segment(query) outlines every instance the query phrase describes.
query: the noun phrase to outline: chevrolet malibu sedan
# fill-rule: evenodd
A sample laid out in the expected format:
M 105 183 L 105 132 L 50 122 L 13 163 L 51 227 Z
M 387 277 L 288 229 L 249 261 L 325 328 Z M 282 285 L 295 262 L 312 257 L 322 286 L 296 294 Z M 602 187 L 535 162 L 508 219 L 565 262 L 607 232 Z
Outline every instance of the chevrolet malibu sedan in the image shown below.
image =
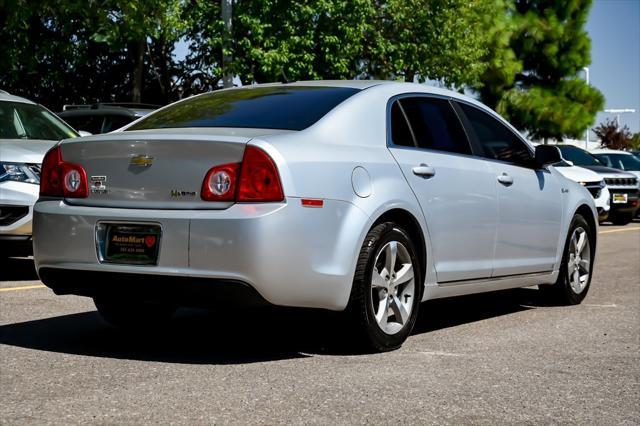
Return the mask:
M 535 285 L 555 303 L 580 304 L 591 282 L 598 226 L 593 197 L 584 187 L 563 177 L 550 164 L 563 161 L 557 147 L 539 146 L 534 150 L 509 123 L 481 104 L 456 93 L 415 84 L 367 81 L 316 81 L 237 88 L 199 95 L 167 106 L 112 134 L 63 141 L 48 152 L 43 165 L 40 197 L 35 207 L 34 246 L 37 270 L 43 282 L 57 293 L 92 297 L 102 317 L 117 327 L 151 326 L 168 319 L 178 306 L 278 305 L 342 311 L 356 340 L 369 349 L 381 351 L 398 348 L 411 332 L 423 300 Z

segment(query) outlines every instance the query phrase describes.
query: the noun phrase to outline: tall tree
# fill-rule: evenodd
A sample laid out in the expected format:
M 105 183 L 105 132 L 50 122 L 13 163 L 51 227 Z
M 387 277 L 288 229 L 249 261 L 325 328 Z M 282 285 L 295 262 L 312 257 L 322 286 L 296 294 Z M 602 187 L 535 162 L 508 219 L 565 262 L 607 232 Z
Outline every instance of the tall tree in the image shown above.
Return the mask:
M 13 93 L 31 98 L 56 109 L 67 103 L 138 100 L 164 103 L 170 99 L 176 64 L 172 57 L 173 48 L 182 28 L 179 17 L 181 0 L 142 1 L 98 0 L 6 0 L 0 16 L 0 39 L 13 41 L 3 44 L 3 53 L 0 57 L 0 86 Z
M 500 68 L 500 64 L 492 61 L 482 77 L 479 89 L 483 101 L 495 108 L 519 128 L 528 132 L 532 138 L 541 139 L 570 137 L 579 138 L 595 119 L 595 114 L 604 106 L 604 97 L 597 89 L 586 84 L 580 76 L 582 69 L 590 63 L 590 41 L 584 28 L 592 0 L 514 0 L 511 6 L 505 5 L 512 10 L 504 16 L 510 21 L 509 49 L 513 52 L 513 60 L 509 62 L 509 73 Z M 494 39 L 493 50 L 502 51 Z

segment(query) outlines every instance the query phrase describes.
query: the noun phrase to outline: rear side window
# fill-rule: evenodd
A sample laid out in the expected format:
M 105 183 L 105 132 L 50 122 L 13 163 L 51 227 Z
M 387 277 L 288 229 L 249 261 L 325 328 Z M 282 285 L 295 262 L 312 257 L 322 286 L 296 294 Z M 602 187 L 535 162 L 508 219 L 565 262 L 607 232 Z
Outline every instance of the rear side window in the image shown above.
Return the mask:
M 339 87 L 270 86 L 218 91 L 194 97 L 185 101 L 177 103 L 148 116 L 126 130 L 139 130 L 161 128 L 211 127 L 228 127 L 302 130 L 312 125 L 339 104 L 359 91 L 358 89 Z
M 530 167 L 534 166 L 533 158 L 531 153 L 524 142 L 509 129 L 495 118 L 480 109 L 465 104 L 459 103 L 459 105 L 468 119 L 478 141 L 482 148 L 484 157 L 502 161 L 525 167 Z
M 426 149 L 467 154 L 472 153 L 465 133 L 455 112 L 447 100 L 437 98 L 419 97 L 397 99 L 392 106 L 391 113 L 392 141 L 395 145 L 406 146 L 413 146 Z

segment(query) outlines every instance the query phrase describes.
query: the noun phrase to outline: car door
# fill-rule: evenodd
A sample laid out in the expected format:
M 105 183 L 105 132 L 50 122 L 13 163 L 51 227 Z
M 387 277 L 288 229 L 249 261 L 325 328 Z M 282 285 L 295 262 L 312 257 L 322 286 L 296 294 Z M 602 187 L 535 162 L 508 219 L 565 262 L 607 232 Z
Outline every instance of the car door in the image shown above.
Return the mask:
M 456 113 L 447 98 L 412 95 L 392 99 L 389 106 L 388 119 L 389 126 L 388 146 L 419 202 L 426 220 L 432 245 L 432 254 L 439 283 L 491 277 L 497 222 L 497 196 L 494 173 L 486 161 L 472 155 L 470 144 Z
M 550 170 L 538 168 L 535 163 L 532 148 L 518 135 L 493 115 L 472 105 L 457 101 L 458 109 L 464 115 L 463 119 L 469 130 L 473 144 L 480 147 L 480 155 L 486 158 L 493 172 L 495 184 L 497 188 L 499 217 L 494 262 L 493 277 L 551 271 L 555 263 L 562 217 L 562 200 L 560 184 Z

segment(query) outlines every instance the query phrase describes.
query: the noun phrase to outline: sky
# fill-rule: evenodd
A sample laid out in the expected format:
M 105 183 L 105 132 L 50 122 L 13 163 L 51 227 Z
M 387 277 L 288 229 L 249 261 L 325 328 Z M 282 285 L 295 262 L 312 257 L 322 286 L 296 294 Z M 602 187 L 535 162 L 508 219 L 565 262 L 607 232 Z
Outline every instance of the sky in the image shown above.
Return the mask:
M 632 133 L 640 131 L 640 0 L 594 0 L 586 27 L 592 42 L 590 72 L 590 83 L 601 91 L 606 98 L 605 109 L 619 109 L 628 108 L 635 109 L 636 113 L 620 115 L 620 123 L 628 125 Z M 182 42 L 177 44 L 175 53 L 178 58 L 183 58 L 188 52 L 188 47 L 186 43 Z M 593 128 L 608 118 L 613 120 L 613 115 L 601 111 L 597 116 Z M 595 141 L 595 135 L 591 132 L 590 139 Z
M 620 122 L 629 126 L 632 132 L 640 132 L 640 0 L 595 0 L 592 7 L 586 27 L 592 42 L 590 73 L 590 83 L 601 91 L 605 97 L 605 109 L 618 109 L 627 108 L 636 109 L 635 113 L 620 115 Z M 598 114 L 594 126 L 608 118 L 613 119 L 613 115 L 602 112 Z M 595 140 L 595 135 L 591 134 L 591 140 Z

